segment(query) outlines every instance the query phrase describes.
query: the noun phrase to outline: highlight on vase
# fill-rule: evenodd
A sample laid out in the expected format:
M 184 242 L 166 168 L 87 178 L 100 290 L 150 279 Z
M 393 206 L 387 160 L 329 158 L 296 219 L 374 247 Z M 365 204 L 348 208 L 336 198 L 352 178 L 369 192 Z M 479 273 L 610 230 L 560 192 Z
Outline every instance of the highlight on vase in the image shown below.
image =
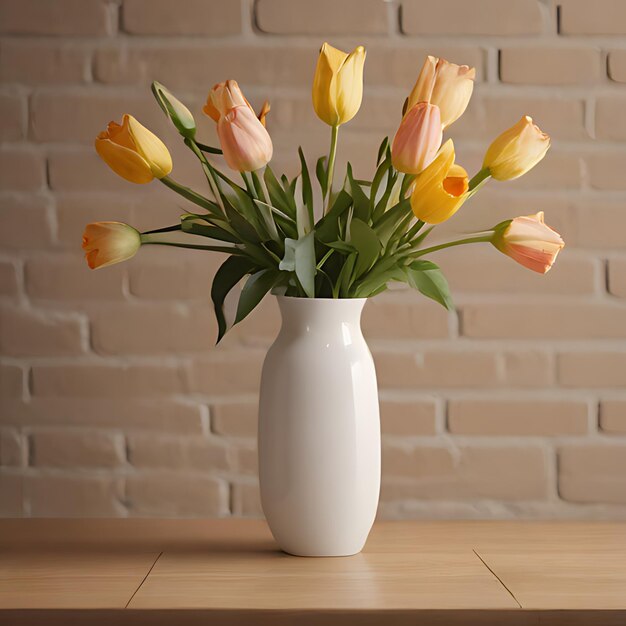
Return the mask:
M 426 256 L 454 246 L 489 243 L 526 268 L 542 273 L 549 271 L 564 243 L 558 234 L 544 223 L 543 213 L 513 218 L 464 237 L 429 246 L 425 243 L 435 227 L 465 209 L 488 180 L 507 181 L 522 176 L 542 160 L 550 146 L 550 138 L 526 115 L 494 140 L 486 151 L 482 168 L 471 177 L 458 162 L 452 139 L 442 143 L 443 135 L 466 110 L 473 91 L 475 69 L 428 55 L 403 106 L 399 103 L 396 135 L 392 142 L 385 137 L 371 160 L 376 169 L 370 179 L 357 178 L 349 161 L 344 172 L 335 171 L 340 127 L 357 116 L 363 97 L 363 74 L 366 52 L 361 45 L 348 54 L 324 42 L 312 81 L 312 104 L 316 115 L 331 128 L 329 150 L 310 168 L 302 148 L 298 149 L 299 174 L 291 178 L 272 169 L 273 144 L 265 119 L 270 107 L 267 101 L 257 115 L 234 79 L 216 83 L 209 91 L 203 112 L 215 122 L 220 146 L 212 146 L 199 140 L 195 119 L 190 109 L 159 82 L 151 87 L 158 104 L 197 159 L 206 179 L 205 190 L 192 190 L 171 177 L 173 163 L 165 143 L 128 113 L 120 124 L 113 122 L 95 140 L 96 151 L 115 173 L 132 182 L 142 184 L 158 180 L 194 205 L 175 224 L 141 233 L 130 226 L 111 221 L 87 225 L 83 244 L 89 266 L 96 269 L 131 258 L 143 245 L 161 245 L 227 253 L 227 257 L 214 277 L 211 294 L 218 323 L 218 342 L 228 329 L 223 304 L 228 294 L 243 280 L 234 323 L 242 321 L 268 293 L 307 298 L 370 298 L 386 290 L 395 282 L 404 283 L 448 308 L 453 306 L 448 284 L 440 268 Z

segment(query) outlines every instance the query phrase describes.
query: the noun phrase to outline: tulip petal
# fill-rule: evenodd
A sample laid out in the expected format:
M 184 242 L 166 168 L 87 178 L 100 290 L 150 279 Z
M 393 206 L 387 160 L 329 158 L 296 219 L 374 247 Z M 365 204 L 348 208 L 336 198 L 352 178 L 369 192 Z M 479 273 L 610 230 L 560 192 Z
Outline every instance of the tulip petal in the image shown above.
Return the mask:
M 129 132 L 132 137 L 138 152 L 148 163 L 154 176 L 158 178 L 162 178 L 171 172 L 173 166 L 171 156 L 165 144 L 154 134 L 141 124 L 133 117 L 129 115 L 124 115 L 124 124 L 128 124 Z
M 149 164 L 142 156 L 135 151 L 126 147 L 120 145 L 108 139 L 97 138 L 95 142 L 95 149 L 99 155 L 116 174 L 129 181 L 138 184 L 145 184 L 151 182 L 154 176 Z

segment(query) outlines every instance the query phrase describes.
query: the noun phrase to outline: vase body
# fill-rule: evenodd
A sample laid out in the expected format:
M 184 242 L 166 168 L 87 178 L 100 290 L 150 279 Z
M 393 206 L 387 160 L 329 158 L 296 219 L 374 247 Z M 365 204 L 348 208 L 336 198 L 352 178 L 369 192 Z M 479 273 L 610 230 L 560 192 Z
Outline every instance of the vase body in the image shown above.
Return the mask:
M 376 375 L 373 360 L 360 328 L 360 317 L 366 299 L 311 299 L 278 296 L 282 320 L 281 331 L 265 358 L 261 381 L 259 415 L 259 471 L 262 507 L 273 535 L 280 547 L 288 553 L 304 556 L 344 556 L 358 553 L 364 545 L 376 515 L 380 486 L 380 423 Z

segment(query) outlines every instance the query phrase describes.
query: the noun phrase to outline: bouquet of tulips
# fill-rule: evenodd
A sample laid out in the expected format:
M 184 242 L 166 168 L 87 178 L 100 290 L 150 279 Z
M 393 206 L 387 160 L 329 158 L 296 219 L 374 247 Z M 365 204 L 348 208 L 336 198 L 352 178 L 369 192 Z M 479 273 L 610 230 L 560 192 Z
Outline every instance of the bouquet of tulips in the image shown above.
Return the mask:
M 329 153 L 317 159 L 313 177 L 299 148 L 300 173 L 293 179 L 275 173 L 269 165 L 274 147 L 265 123 L 270 108 L 267 101 L 257 116 L 234 80 L 218 83 L 211 90 L 202 112 L 215 121 L 220 148 L 207 145 L 197 140 L 195 119 L 186 106 L 158 82 L 151 85 L 155 98 L 200 163 L 207 180 L 207 193 L 199 193 L 171 179 L 172 159 L 163 142 L 131 116 L 125 114 L 121 125 L 111 122 L 95 141 L 96 151 L 117 174 L 133 183 L 144 184 L 156 178 L 195 206 L 173 226 L 142 233 L 120 222 L 100 222 L 87 225 L 82 242 L 89 268 L 103 267 L 132 257 L 142 245 L 155 244 L 222 252 L 229 255 L 215 275 L 211 291 L 221 339 L 227 329 L 223 303 L 229 292 L 245 278 L 239 299 L 234 323 L 243 320 L 269 291 L 295 297 L 342 298 L 372 297 L 386 290 L 392 281 L 404 282 L 448 308 L 453 307 L 446 280 L 436 264 L 424 258 L 431 252 L 456 245 L 487 242 L 525 267 L 543 274 L 549 270 L 564 244 L 561 236 L 544 223 L 543 213 L 510 219 L 471 236 L 429 247 L 423 245 L 434 226 L 452 217 L 490 178 L 502 181 L 518 178 L 537 164 L 547 152 L 551 140 L 527 116 L 503 133 L 487 148 L 482 168 L 471 178 L 456 161 L 452 139 L 442 144 L 443 132 L 465 112 L 473 90 L 475 69 L 428 56 L 406 101 L 394 141 L 383 140 L 376 156 L 376 169 L 372 180 L 356 179 L 349 163 L 339 181 L 335 171 L 339 127 L 356 116 L 362 101 L 365 49 L 359 46 L 349 55 L 325 43 L 321 48 L 313 82 L 313 106 L 317 116 L 331 128 Z M 218 167 L 221 160 L 242 179 L 237 182 Z

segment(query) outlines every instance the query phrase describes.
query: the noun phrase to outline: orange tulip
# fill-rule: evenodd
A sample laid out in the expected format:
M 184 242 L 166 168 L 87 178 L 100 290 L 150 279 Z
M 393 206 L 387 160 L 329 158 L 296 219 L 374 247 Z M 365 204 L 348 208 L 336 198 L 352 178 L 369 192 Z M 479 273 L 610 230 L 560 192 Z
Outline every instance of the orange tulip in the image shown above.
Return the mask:
M 544 212 L 539 212 L 535 215 L 517 217 L 504 222 L 495 227 L 492 242 L 496 248 L 522 265 L 536 272 L 544 274 L 549 271 L 554 263 L 559 252 L 564 246 L 564 241 L 558 233 L 544 223 Z
M 128 259 L 134 256 L 141 246 L 141 235 L 135 228 L 120 222 L 98 222 L 86 225 L 83 236 L 82 247 L 85 252 L 85 257 L 89 267 L 95 269 L 114 264 Z
M 441 112 L 441 122 L 444 128 L 448 127 L 461 116 L 466 109 L 472 94 L 475 76 L 475 68 L 471 68 L 465 65 L 457 65 L 436 57 L 428 56 L 423 66 L 417 81 L 408 99 L 407 106 L 407 112 L 418 102 L 429 102 L 439 107 Z
M 443 131 L 440 116 L 440 111 L 437 106 L 424 102 L 418 102 L 405 115 L 394 138 L 391 149 L 392 159 L 392 164 L 398 171 L 409 174 L 418 174 L 433 161 L 441 144 Z
M 265 166 L 271 159 L 273 151 L 272 141 L 265 127 L 265 118 L 270 109 L 269 103 L 265 101 L 258 119 L 235 80 L 228 80 L 213 87 L 207 99 L 203 112 L 217 122 L 217 131 L 225 160 L 230 168 L 237 171 L 253 171 Z

